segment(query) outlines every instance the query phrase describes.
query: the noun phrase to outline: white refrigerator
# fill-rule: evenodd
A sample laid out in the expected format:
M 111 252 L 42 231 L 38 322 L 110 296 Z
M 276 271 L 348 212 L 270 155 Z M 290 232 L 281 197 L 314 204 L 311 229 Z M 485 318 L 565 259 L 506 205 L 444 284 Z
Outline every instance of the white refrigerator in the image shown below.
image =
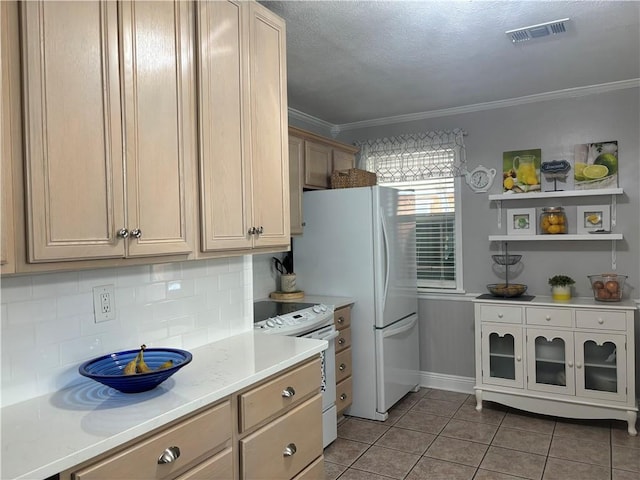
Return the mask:
M 353 403 L 345 413 L 349 415 L 376 420 L 386 420 L 388 409 L 409 392 L 417 390 L 419 383 L 419 331 L 418 333 L 414 194 L 410 191 L 401 191 L 388 187 L 368 187 L 310 191 L 303 194 L 303 203 L 305 227 L 303 235 L 293 239 L 294 268 L 299 288 L 310 294 L 344 296 L 355 298 L 351 316 Z

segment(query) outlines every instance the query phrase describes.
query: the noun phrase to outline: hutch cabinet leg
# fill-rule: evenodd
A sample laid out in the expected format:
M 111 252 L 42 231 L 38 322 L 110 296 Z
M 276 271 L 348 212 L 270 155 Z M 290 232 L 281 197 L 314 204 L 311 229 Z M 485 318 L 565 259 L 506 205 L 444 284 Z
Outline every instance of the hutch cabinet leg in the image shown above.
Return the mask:
M 636 422 L 637 418 L 637 412 L 635 411 L 627 411 L 628 432 L 630 436 L 635 436 L 637 435 L 637 431 L 635 427 Z
M 482 411 L 482 392 L 481 390 L 477 390 L 475 391 L 476 401 L 476 405 L 475 409 L 479 412 Z

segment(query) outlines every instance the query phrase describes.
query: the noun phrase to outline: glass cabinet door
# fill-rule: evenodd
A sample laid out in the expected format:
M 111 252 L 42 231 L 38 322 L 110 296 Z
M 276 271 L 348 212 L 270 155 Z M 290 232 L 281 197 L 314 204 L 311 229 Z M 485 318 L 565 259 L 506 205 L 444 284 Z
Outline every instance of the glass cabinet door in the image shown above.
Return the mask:
M 522 333 L 521 327 L 500 325 L 482 324 L 482 371 L 483 383 L 523 388 Z
M 577 393 L 587 397 L 626 401 L 626 356 L 625 337 L 621 335 L 609 334 L 585 333 L 575 333 L 576 339 L 576 383 Z
M 526 334 L 528 375 L 527 385 L 528 389 L 566 394 L 575 394 L 574 353 L 573 345 L 574 341 L 572 332 L 531 329 L 528 329 Z

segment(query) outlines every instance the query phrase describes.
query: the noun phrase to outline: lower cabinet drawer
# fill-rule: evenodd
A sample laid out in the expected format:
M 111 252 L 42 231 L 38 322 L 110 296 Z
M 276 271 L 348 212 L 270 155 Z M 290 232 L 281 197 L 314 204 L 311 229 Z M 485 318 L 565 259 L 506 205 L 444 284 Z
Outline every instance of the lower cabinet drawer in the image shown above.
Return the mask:
M 351 376 L 336 384 L 336 405 L 337 413 L 341 412 L 352 404 L 352 378 Z
M 348 328 L 343 328 L 339 330 L 339 335 L 335 341 L 335 349 L 337 353 L 351 346 L 351 327 L 346 327 Z
M 530 325 L 544 325 L 568 327 L 572 327 L 572 310 L 568 309 L 554 308 L 548 308 L 526 307 L 526 323 Z
M 618 330 L 622 331 L 626 330 L 626 316 L 625 312 L 602 310 L 576 310 L 576 327 L 581 328 L 601 329 L 612 330 Z
M 294 480 L 325 480 L 324 458 L 325 457 L 321 456 L 294 478 Z
M 306 397 L 315 392 L 319 392 L 321 385 L 321 362 L 319 356 L 317 359 L 278 377 L 239 396 L 240 431 L 242 432 L 258 424 L 282 410 L 298 403 L 299 399 Z
M 193 480 L 216 479 L 233 479 L 233 456 L 231 448 L 228 448 L 211 458 L 203 462 L 196 467 L 190 470 L 186 473 L 176 478 L 175 480 Z
M 229 441 L 231 437 L 231 413 L 230 402 L 226 401 L 186 420 L 123 451 L 75 472 L 72 478 L 76 480 L 105 480 L 135 478 L 140 480 L 147 479 L 163 479 L 184 468 L 195 460 Z M 158 458 L 170 447 L 177 447 L 180 455 L 172 462 L 158 465 Z
M 513 306 L 479 305 L 479 314 L 481 321 L 483 321 L 513 323 L 522 323 L 522 308 Z
M 348 377 L 352 375 L 352 360 L 351 355 L 352 349 L 348 348 L 336 354 L 336 363 L 336 383 L 341 381 Z
M 318 394 L 281 417 L 268 424 L 240 441 L 241 478 L 247 480 L 261 479 L 268 480 L 276 479 L 281 480 L 291 479 L 318 457 L 322 455 L 322 397 Z

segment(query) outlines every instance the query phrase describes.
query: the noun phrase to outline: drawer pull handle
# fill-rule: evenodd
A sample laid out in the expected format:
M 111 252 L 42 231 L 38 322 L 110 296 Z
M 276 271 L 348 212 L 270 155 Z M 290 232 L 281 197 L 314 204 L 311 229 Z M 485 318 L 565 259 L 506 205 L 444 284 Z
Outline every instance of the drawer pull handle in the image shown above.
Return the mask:
M 346 369 L 346 365 L 343 363 L 341 363 L 339 367 L 340 372 L 341 371 L 344 371 Z
M 338 341 L 339 346 L 340 345 L 343 345 L 344 344 L 346 340 L 344 338 L 340 338 Z
M 548 315 L 544 318 L 548 321 L 552 320 L 551 319 L 551 316 L 549 315 Z
M 286 446 L 283 452 L 283 456 L 286 457 L 290 457 L 294 455 L 296 453 L 297 449 L 296 445 L 294 443 L 290 443 L 290 444 Z
M 602 325 L 604 323 L 604 319 L 600 318 L 598 318 L 598 323 Z
M 502 313 L 498 313 L 498 318 L 503 318 L 503 314 Z
M 348 397 L 349 396 L 345 393 L 344 393 L 340 395 L 340 400 L 343 401 L 347 399 Z
M 345 320 L 343 316 L 340 316 L 337 321 L 340 324 L 344 323 Z
M 281 394 L 283 398 L 289 398 L 294 396 L 295 395 L 295 391 L 294 388 L 289 386 L 284 389 Z
M 168 447 L 159 457 L 157 463 L 160 464 L 168 464 L 172 463 L 179 458 L 180 454 L 180 450 L 178 446 Z
M 519 363 L 521 360 L 521 356 L 516 356 L 516 359 Z

